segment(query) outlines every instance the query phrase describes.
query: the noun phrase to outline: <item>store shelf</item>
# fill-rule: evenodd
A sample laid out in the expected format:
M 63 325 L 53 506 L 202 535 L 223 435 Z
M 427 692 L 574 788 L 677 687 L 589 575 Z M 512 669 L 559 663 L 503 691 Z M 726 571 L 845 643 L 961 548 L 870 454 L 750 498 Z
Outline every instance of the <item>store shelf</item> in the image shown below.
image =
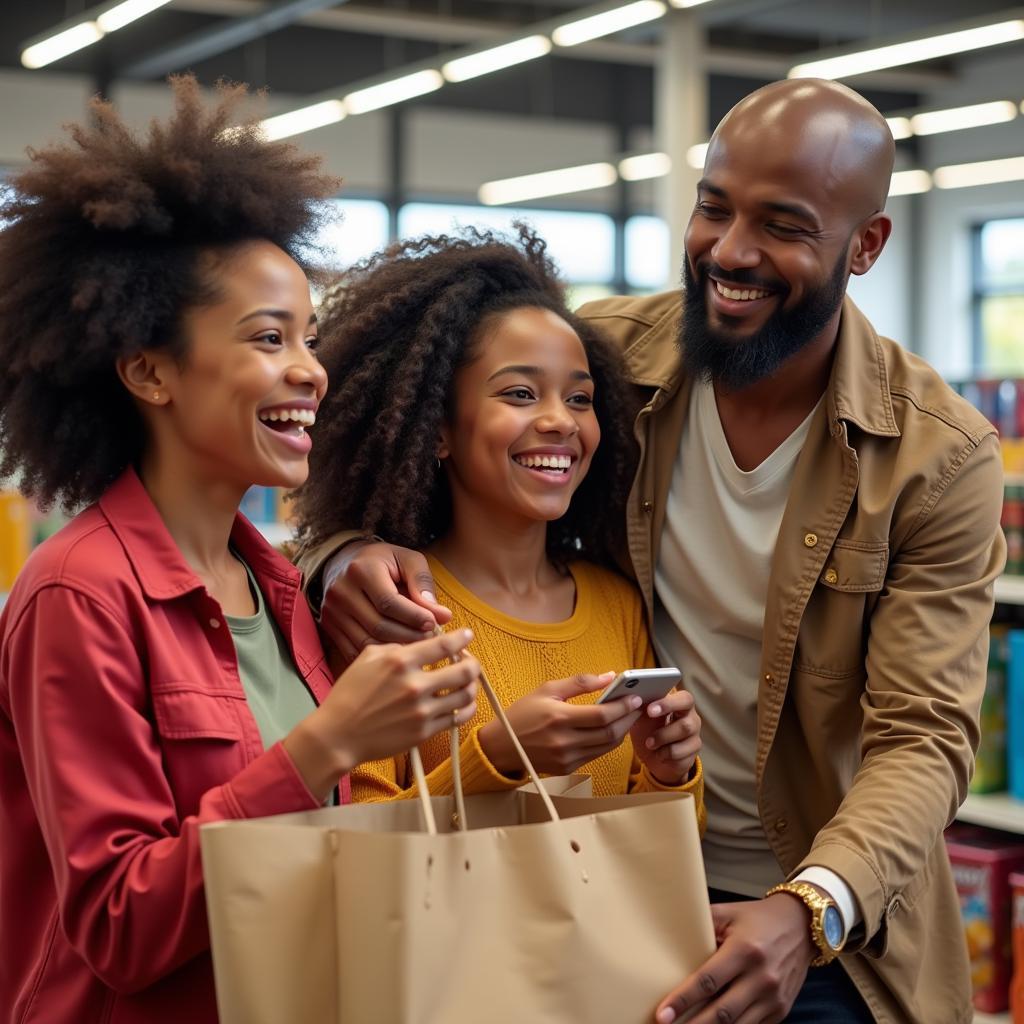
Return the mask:
M 993 1014 L 980 1011 L 975 1011 L 974 1020 L 974 1024 L 1011 1024 L 1011 1017 L 1009 1012 Z
M 1016 799 L 1005 793 L 993 794 L 969 794 L 957 816 L 958 820 L 1017 833 L 1024 834 L 1024 801 Z
M 995 580 L 995 598 L 997 602 L 1009 604 L 1024 604 L 1024 576 L 1003 575 Z

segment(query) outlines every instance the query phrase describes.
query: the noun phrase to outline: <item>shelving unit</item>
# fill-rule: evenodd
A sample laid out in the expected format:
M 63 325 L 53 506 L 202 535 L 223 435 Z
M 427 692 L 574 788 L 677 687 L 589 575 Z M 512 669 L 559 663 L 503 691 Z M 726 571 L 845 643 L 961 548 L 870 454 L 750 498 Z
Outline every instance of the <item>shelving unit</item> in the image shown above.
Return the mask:
M 1024 577 L 1020 576 L 1004 575 L 995 580 L 995 598 L 997 603 L 1010 604 L 1024 604 Z
M 1001 1013 L 995 1014 L 985 1013 L 981 1011 L 975 1011 L 974 1024 L 1011 1024 L 1011 1018 L 1009 1013 Z
M 961 821 L 1009 831 L 1024 835 L 1024 801 L 1016 799 L 1005 793 L 969 794 L 965 802 L 958 812 L 957 818 Z

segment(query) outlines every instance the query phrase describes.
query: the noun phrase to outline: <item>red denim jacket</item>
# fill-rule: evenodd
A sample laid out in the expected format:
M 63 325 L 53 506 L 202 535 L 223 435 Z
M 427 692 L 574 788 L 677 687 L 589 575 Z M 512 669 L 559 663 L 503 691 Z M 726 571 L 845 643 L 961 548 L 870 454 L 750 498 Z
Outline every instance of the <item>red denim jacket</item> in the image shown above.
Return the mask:
M 318 806 L 280 743 L 265 751 L 240 683 L 233 643 L 220 607 L 189 568 L 135 473 L 129 470 L 99 500 L 33 553 L 13 589 L 0 620 L 0 1016 L 1 1024 L 206 1024 L 217 1021 L 200 858 L 199 826 L 206 822 L 310 809 Z M 253 570 L 299 670 L 319 703 L 333 684 L 314 623 L 300 590 L 300 574 L 240 515 L 233 526 L 232 543 Z M 341 800 L 348 800 L 347 778 L 342 781 Z

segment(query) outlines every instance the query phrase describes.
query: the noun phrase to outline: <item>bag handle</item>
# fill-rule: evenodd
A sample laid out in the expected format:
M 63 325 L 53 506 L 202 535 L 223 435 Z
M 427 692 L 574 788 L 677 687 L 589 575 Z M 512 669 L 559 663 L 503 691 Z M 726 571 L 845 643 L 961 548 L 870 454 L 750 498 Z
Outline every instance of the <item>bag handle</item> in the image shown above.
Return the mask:
M 551 798 L 542 784 L 539 776 L 508 719 L 492 685 L 481 665 L 479 681 L 495 714 L 505 731 L 528 775 L 537 790 L 552 821 L 560 821 L 559 816 Z M 418 748 L 413 746 L 409 754 L 427 834 L 436 835 L 437 829 L 426 778 Z M 454 724 L 450 730 L 450 742 L 454 793 L 460 831 L 468 828 L 461 777 L 459 729 Z M 435 626 L 434 635 L 439 635 L 444 631 Z M 456 661 L 460 658 L 456 655 L 451 659 Z

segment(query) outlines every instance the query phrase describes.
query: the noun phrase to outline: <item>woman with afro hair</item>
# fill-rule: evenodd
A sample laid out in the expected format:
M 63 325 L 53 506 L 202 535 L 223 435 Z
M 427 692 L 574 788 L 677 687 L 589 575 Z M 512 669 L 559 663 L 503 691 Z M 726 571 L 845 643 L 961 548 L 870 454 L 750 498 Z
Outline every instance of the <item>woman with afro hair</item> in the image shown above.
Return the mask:
M 225 88 L 209 109 L 192 78 L 174 82 L 176 112 L 137 138 L 105 103 L 94 102 L 90 124 L 71 128 L 72 142 L 42 149 L 12 182 L 0 247 L 0 473 L 16 475 L 25 494 L 79 512 L 66 527 L 35 551 L 15 583 L 0 621 L 0 1018 L 4 1024 L 213 1024 L 216 1013 L 199 846 L 201 823 L 310 809 L 350 797 L 346 774 L 360 761 L 392 754 L 473 713 L 476 663 L 470 658 L 430 674 L 421 668 L 464 648 L 464 633 L 365 653 L 334 683 L 295 571 L 236 510 L 251 484 L 295 487 L 307 477 L 310 426 L 326 389 L 306 273 L 323 201 L 337 186 L 289 144 L 264 142 L 254 124 L 231 124 L 245 88 Z
M 299 491 L 297 507 L 304 566 L 315 581 L 347 528 L 425 552 L 438 593 L 427 595 L 436 620 L 474 631 L 474 649 L 537 769 L 561 775 L 585 766 L 597 795 L 668 789 L 694 791 L 703 820 L 699 722 L 689 693 L 677 691 L 641 711 L 638 696 L 595 704 L 615 671 L 654 665 L 640 595 L 613 567 L 617 532 L 631 478 L 633 451 L 624 385 L 616 355 L 592 326 L 569 313 L 561 284 L 542 240 L 522 224 L 514 241 L 478 230 L 399 243 L 346 274 L 328 295 L 321 320 L 321 359 L 337 386 L 319 411 L 309 480 Z M 522 784 L 522 766 L 490 708 L 483 703 L 461 730 L 460 760 L 466 793 L 512 788 Z M 416 792 L 406 756 L 361 765 L 351 778 L 355 800 L 407 798 Z M 448 738 L 437 735 L 420 746 L 432 793 L 453 791 Z M 334 630 L 341 661 L 354 657 L 358 640 Z

